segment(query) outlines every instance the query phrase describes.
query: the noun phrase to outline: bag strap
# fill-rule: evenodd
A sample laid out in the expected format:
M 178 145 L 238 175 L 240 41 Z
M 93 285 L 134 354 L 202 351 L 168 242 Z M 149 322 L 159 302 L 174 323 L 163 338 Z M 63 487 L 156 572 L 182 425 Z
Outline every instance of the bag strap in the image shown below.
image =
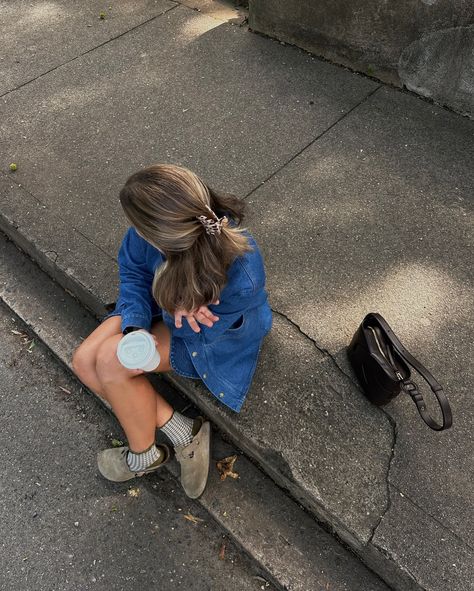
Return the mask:
M 401 343 L 383 317 L 377 313 L 371 313 L 366 316 L 364 324 L 371 319 L 375 320 L 399 355 L 410 365 L 427 381 L 436 397 L 442 413 L 443 421 L 441 425 L 433 419 L 427 410 L 422 394 L 418 390 L 417 385 L 413 382 L 409 381 L 403 383 L 403 390 L 409 394 L 416 405 L 419 413 L 424 422 L 433 430 L 438 431 L 449 429 L 452 425 L 452 413 L 451 408 L 446 396 L 443 391 L 442 387 L 427 369 L 410 354 Z

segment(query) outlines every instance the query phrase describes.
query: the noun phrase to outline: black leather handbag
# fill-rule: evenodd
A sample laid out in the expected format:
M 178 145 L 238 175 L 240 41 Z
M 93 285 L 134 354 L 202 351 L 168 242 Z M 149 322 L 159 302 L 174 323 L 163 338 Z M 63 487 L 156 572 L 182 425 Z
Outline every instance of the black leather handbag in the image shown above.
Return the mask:
M 410 395 L 415 404 L 422 419 L 432 430 L 439 431 L 447 429 L 452 426 L 452 414 L 450 406 L 441 386 L 424 366 L 420 363 L 405 349 L 383 317 L 376 313 L 369 313 L 364 319 L 354 336 L 348 350 L 348 357 L 366 397 L 373 403 L 379 406 L 386 405 L 403 391 Z M 411 380 L 410 366 L 416 370 L 428 383 L 436 397 L 441 409 L 443 420 L 441 425 L 434 420 L 428 412 L 422 395 L 419 391 L 416 383 Z

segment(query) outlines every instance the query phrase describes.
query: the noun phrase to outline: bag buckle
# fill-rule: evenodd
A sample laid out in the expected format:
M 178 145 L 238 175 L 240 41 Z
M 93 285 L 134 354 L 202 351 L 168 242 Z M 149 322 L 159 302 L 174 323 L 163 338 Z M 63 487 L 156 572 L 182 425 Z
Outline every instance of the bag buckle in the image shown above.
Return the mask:
M 415 382 L 408 381 L 403 384 L 404 389 L 411 397 L 417 406 L 421 410 L 425 410 L 426 408 L 422 394 L 419 391 Z

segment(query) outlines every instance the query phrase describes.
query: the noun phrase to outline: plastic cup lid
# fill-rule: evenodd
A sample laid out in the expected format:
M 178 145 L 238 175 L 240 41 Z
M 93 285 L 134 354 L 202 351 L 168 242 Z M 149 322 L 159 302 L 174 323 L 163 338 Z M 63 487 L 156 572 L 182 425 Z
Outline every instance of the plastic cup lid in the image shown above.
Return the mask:
M 151 335 L 144 332 L 135 331 L 125 336 L 119 343 L 117 352 L 120 362 L 126 367 L 130 369 L 140 368 L 150 362 L 156 351 L 155 341 Z

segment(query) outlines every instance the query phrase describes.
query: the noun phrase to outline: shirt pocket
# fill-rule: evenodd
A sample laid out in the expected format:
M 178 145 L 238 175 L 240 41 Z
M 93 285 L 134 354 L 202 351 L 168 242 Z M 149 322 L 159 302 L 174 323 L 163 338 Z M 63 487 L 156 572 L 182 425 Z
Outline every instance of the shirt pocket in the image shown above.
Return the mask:
M 244 312 L 229 328 L 226 332 L 230 335 L 235 335 L 237 334 L 245 328 L 246 322 L 246 315 Z

